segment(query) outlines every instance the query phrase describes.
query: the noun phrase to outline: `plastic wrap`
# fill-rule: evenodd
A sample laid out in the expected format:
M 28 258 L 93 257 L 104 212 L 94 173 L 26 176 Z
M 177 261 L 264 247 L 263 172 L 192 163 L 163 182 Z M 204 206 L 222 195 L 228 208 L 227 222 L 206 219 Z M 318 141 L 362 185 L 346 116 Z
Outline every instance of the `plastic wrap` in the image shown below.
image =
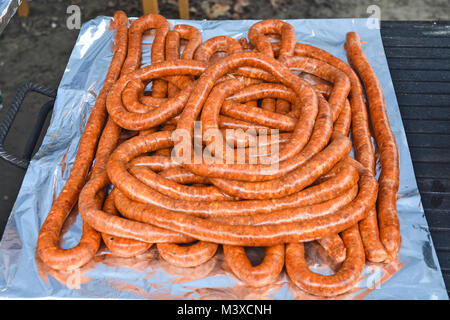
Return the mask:
M 157 299 L 318 299 L 303 292 L 294 285 L 283 271 L 275 283 L 262 288 L 250 288 L 234 277 L 225 262 L 221 251 L 211 260 L 197 268 L 178 268 L 170 265 L 160 259 L 155 246 L 139 257 L 125 259 L 113 256 L 103 245 L 92 261 L 80 269 L 68 272 L 50 270 L 37 259 L 35 253 L 38 234 L 54 198 L 58 195 L 69 175 L 83 129 L 102 85 L 112 56 L 113 32 L 109 28 L 110 17 L 99 17 L 83 25 L 60 84 L 50 125 L 41 147 L 31 161 L 0 244 L 0 297 L 13 297 L 30 298 L 39 297 Z M 357 31 L 364 42 L 363 50 L 378 76 L 384 92 L 390 122 L 398 144 L 400 157 L 400 185 L 397 205 L 401 226 L 402 244 L 398 261 L 390 264 L 367 264 L 360 283 L 350 292 L 335 298 L 340 299 L 448 299 L 439 265 L 421 203 L 405 134 L 379 31 L 369 19 L 286 20 L 295 27 L 297 41 L 317 46 L 346 61 L 344 46 L 346 32 Z M 246 37 L 249 27 L 257 21 L 249 20 L 227 21 L 182 21 L 201 30 L 203 41 L 217 35 L 227 35 L 236 39 Z M 77 244 L 81 236 L 81 218 L 75 208 L 67 220 L 63 233 L 62 248 L 69 248 Z M 328 272 L 331 264 L 317 244 L 311 243 L 307 245 L 311 267 L 318 272 Z M 151 36 L 143 39 L 143 66 L 150 64 Z M 261 254 L 258 250 L 251 250 L 249 256 Z M 173 26 L 181 21 L 168 20 Z

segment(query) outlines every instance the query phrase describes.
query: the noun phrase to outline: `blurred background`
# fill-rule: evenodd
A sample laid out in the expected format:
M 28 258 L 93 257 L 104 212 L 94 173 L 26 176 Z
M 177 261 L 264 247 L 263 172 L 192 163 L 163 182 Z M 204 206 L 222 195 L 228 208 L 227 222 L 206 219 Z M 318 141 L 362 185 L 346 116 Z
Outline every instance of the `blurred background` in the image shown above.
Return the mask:
M 56 89 L 60 80 L 79 32 L 78 28 L 72 29 L 67 28 L 67 20 L 70 15 L 66 11 L 71 4 L 79 7 L 82 23 L 101 15 L 112 16 L 115 10 L 124 10 L 130 18 L 143 15 L 142 1 L 138 0 L 103 0 L 99 1 L 87 0 L 28 0 L 29 13 L 27 17 L 20 17 L 16 13 L 11 19 L 0 35 L 0 120 L 13 99 L 17 87 L 24 82 L 31 81 Z M 360 1 L 356 0 L 226 0 L 222 1 L 212 0 L 189 0 L 189 19 L 266 19 L 270 18 L 289 19 L 316 18 L 354 18 L 369 17 L 371 13 L 369 7 L 375 5 L 379 7 L 380 20 L 450 20 L 450 2 L 446 0 L 399 0 L 395 1 L 381 0 Z M 40 107 L 48 100 L 35 94 L 30 94 L 23 105 L 6 142 L 6 149 L 12 153 L 20 155 Z M 1 233 L 11 210 L 20 187 L 25 171 L 0 160 L 0 219 Z M 168 18 L 179 19 L 178 0 L 158 0 L 159 13 Z M 12 0 L 0 0 L 0 4 L 6 2 Z

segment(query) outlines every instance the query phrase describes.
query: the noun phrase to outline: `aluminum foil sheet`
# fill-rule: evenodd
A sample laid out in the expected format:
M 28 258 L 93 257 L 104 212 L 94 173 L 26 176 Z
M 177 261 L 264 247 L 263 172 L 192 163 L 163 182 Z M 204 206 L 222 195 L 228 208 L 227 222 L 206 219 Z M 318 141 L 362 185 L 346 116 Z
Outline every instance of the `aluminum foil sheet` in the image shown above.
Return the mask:
M 138 299 L 319 299 L 301 291 L 289 279 L 284 270 L 275 283 L 263 288 L 250 288 L 233 276 L 220 251 L 212 260 L 196 268 L 178 268 L 161 261 L 155 248 L 138 257 L 125 259 L 114 256 L 103 246 L 93 260 L 81 269 L 70 272 L 61 272 L 48 269 L 35 255 L 38 234 L 54 198 L 58 195 L 69 175 L 82 131 L 102 85 L 112 56 L 113 31 L 109 29 L 110 17 L 99 17 L 83 25 L 60 84 L 50 126 L 41 147 L 32 160 L 26 174 L 0 244 L 0 298 L 99 298 Z M 402 244 L 398 262 L 387 264 L 368 264 L 360 282 L 354 290 L 336 299 L 448 299 L 440 268 L 421 203 L 405 134 L 379 31 L 369 19 L 342 19 L 318 20 L 287 20 L 295 27 L 297 41 L 317 46 L 346 61 L 344 46 L 346 32 L 357 31 L 365 43 L 363 48 L 381 83 L 384 93 L 389 116 L 399 149 L 400 157 L 400 185 L 397 204 L 401 225 Z M 257 21 L 184 21 L 170 20 L 171 24 L 186 23 L 194 26 L 200 30 L 204 40 L 217 35 L 227 35 L 235 38 L 246 37 L 248 28 Z M 62 247 L 69 248 L 76 245 L 81 236 L 81 219 L 75 207 L 63 230 Z M 321 247 L 312 242 L 308 246 L 311 267 L 317 272 L 328 273 L 336 266 L 321 252 Z M 143 65 L 150 64 L 151 35 L 143 40 Z M 249 252 L 250 259 L 257 259 L 261 254 L 260 250 L 254 249 Z
M 0 34 L 1 34 L 10 20 L 17 10 L 21 2 L 20 0 L 0 0 Z

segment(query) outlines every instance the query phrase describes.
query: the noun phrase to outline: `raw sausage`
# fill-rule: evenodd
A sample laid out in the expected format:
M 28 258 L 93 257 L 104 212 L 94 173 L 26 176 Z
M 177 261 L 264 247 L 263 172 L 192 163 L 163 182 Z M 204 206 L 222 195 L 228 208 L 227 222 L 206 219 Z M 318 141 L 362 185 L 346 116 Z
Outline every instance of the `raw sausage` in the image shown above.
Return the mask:
M 384 97 L 380 84 L 372 68 L 362 50 L 359 36 L 354 32 L 349 32 L 347 36 L 345 48 L 346 48 L 350 62 L 356 69 L 363 81 L 366 89 L 369 103 L 369 108 L 377 144 L 380 149 L 381 172 L 379 179 L 379 194 L 377 203 L 378 207 L 378 217 L 380 228 L 380 237 L 382 242 L 392 258 L 396 259 L 400 245 L 400 231 L 399 220 L 397 215 L 396 200 L 399 183 L 399 160 L 398 151 L 394 135 L 390 126 L 385 104 Z

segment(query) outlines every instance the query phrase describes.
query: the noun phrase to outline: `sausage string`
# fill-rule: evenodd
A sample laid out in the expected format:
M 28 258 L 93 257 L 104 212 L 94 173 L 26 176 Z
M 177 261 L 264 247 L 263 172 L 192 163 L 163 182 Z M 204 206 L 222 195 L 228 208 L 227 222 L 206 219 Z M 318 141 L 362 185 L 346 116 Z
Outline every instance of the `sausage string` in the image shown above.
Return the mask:
M 249 29 L 248 38 L 235 39 L 220 35 L 204 41 L 196 28 L 182 24 L 172 27 L 164 17 L 155 14 L 145 15 L 128 26 L 127 16 L 119 10 L 111 22 L 116 34 L 114 53 L 105 81 L 82 136 L 75 161 L 63 190 L 55 201 L 40 231 L 37 246 L 37 254 L 48 267 L 59 270 L 71 270 L 81 267 L 91 260 L 103 241 L 113 255 L 131 257 L 142 254 L 155 244 L 162 259 L 177 267 L 197 267 L 209 262 L 222 245 L 225 260 L 236 277 L 250 286 L 259 287 L 275 282 L 285 266 L 290 281 L 306 292 L 320 296 L 335 296 L 351 290 L 359 281 L 366 261 L 381 262 L 396 259 L 400 245 L 399 224 L 395 205 L 399 171 L 397 147 L 388 120 L 381 87 L 362 50 L 358 34 L 348 33 L 345 46 L 350 65 L 321 49 L 296 42 L 295 29 L 288 23 L 274 19 L 257 22 Z M 316 240 L 340 267 L 334 275 L 320 275 L 310 270 L 306 262 L 304 243 Z M 83 233 L 79 244 L 72 249 L 61 249 L 59 245 L 60 230 L 76 201 L 83 220 Z M 152 64 L 141 67 L 142 37 L 150 29 L 156 31 L 151 51 Z M 244 249 L 248 246 L 263 246 L 266 256 L 258 266 L 251 265 Z M 381 175 L 378 182 L 375 177 L 375 159 L 369 128 L 372 124 L 376 142 L 381 151 Z M 368 108 L 364 101 L 363 88 L 367 91 Z M 348 156 L 354 146 L 356 159 Z M 146 91 L 151 82 L 151 92 Z

